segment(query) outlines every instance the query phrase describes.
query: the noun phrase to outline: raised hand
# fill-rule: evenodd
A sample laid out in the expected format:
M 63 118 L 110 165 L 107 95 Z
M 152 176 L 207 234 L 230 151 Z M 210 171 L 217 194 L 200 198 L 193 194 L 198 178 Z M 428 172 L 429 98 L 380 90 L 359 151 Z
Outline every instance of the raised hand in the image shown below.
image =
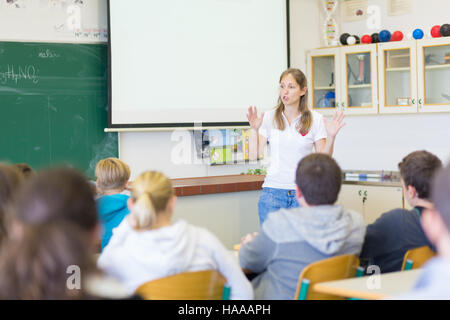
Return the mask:
M 256 106 L 250 106 L 248 109 L 247 118 L 252 129 L 253 129 L 256 131 L 258 131 L 261 126 L 263 120 L 264 112 L 262 112 L 260 117 L 258 117 L 257 112 Z
M 339 131 L 339 130 L 347 123 L 343 122 L 344 117 L 345 117 L 343 112 L 341 111 L 338 115 L 338 111 L 336 110 L 332 119 L 329 123 L 324 116 L 324 118 L 323 118 L 325 125 L 328 137 L 335 137 Z

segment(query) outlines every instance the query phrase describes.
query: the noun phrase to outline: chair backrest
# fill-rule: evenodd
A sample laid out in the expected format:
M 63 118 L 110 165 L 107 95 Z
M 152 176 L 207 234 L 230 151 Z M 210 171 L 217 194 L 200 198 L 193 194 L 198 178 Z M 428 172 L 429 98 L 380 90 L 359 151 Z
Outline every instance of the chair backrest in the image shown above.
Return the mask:
M 225 286 L 226 280 L 217 270 L 205 270 L 207 271 L 186 272 L 150 281 L 143 284 L 137 288 L 136 293 L 146 300 L 214 300 L 227 299 L 229 294 L 229 288 Z
M 421 247 L 420 247 L 408 250 L 405 254 L 402 265 L 402 270 L 416 269 L 422 267 L 423 264 L 436 255 L 437 254 L 433 251 L 427 246 L 423 246 Z
M 304 268 L 301 273 L 299 279 L 296 292 L 294 299 L 299 300 L 340 300 L 347 299 L 341 297 L 319 293 L 314 291 L 314 284 L 320 282 L 331 281 L 355 277 L 359 266 L 359 258 L 353 254 L 349 254 L 345 255 L 341 255 L 319 261 L 312 263 Z

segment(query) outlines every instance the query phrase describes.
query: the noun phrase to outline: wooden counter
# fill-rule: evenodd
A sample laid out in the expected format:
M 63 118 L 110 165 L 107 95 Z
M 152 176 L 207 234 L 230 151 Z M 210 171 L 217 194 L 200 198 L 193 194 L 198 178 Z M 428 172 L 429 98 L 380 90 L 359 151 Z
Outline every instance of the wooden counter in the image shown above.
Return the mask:
M 171 180 L 177 196 L 186 196 L 208 194 L 222 193 L 246 191 L 261 190 L 265 175 L 227 175 L 225 176 L 213 176 L 205 177 L 187 178 L 173 179 Z
M 266 175 L 260 175 L 242 174 L 240 175 L 231 175 L 219 176 L 199 177 L 187 178 L 171 179 L 173 185 L 177 196 L 185 196 L 209 194 L 248 191 L 257 190 L 261 190 Z M 354 181 L 350 180 L 343 180 L 342 184 L 351 184 L 381 186 L 390 186 L 401 187 L 401 183 L 396 180 L 388 180 L 384 181 L 378 180 L 371 181 L 363 180 Z

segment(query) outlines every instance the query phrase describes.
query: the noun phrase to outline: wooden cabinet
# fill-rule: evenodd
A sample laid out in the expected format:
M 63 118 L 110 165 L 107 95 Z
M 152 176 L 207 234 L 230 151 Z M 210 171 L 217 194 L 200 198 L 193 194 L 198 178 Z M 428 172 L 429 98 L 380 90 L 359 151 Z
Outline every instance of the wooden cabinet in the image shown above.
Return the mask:
M 418 88 L 418 112 L 441 112 L 450 111 L 450 37 L 439 38 L 422 40 L 417 42 L 417 50 Z
M 311 108 L 325 115 L 333 114 L 336 109 L 342 109 L 347 114 L 404 113 L 431 112 L 441 112 L 450 111 L 450 44 L 450 37 L 428 39 L 333 47 L 311 50 L 308 54 L 308 71 L 310 94 L 310 104 Z
M 392 42 L 382 43 L 378 45 L 378 68 L 379 90 L 379 113 L 412 113 L 418 111 L 418 103 L 419 99 L 417 89 L 416 41 L 403 41 L 399 42 Z
M 351 209 L 362 214 L 366 224 L 371 224 L 382 214 L 396 208 L 404 208 L 402 187 L 390 186 L 355 185 L 347 184 L 343 184 L 338 198 L 337 203 L 347 209 Z
M 334 113 L 336 109 L 341 107 L 342 103 L 341 91 L 340 87 L 335 85 L 341 83 L 341 71 L 340 64 L 341 50 L 337 47 L 332 48 L 328 48 L 313 50 L 308 54 L 308 70 L 309 92 L 310 105 L 313 110 L 317 110 L 326 116 Z
M 375 44 L 371 45 L 359 45 L 328 48 L 313 50 L 308 53 L 308 73 L 310 84 L 310 100 L 312 109 L 327 115 L 333 114 L 337 108 L 344 110 L 346 114 L 368 114 L 377 113 L 378 108 L 377 93 L 377 67 L 376 52 L 377 48 Z

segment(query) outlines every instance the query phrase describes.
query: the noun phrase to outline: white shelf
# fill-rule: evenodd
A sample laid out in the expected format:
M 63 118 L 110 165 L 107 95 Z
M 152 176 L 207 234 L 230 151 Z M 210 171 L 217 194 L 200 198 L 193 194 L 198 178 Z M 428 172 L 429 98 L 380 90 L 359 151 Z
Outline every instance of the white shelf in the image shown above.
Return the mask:
M 370 84 L 361 84 L 357 85 L 349 85 L 348 88 L 351 89 L 367 88 L 371 88 L 372 85 Z
M 333 86 L 317 86 L 319 87 L 314 87 L 314 90 L 335 90 L 335 87 Z
M 433 65 L 425 66 L 426 71 L 427 70 L 442 69 L 450 69 L 450 63 L 448 64 L 437 65 Z
M 398 67 L 394 68 L 386 68 L 386 71 L 389 72 L 393 72 L 406 71 L 410 71 L 410 67 Z

